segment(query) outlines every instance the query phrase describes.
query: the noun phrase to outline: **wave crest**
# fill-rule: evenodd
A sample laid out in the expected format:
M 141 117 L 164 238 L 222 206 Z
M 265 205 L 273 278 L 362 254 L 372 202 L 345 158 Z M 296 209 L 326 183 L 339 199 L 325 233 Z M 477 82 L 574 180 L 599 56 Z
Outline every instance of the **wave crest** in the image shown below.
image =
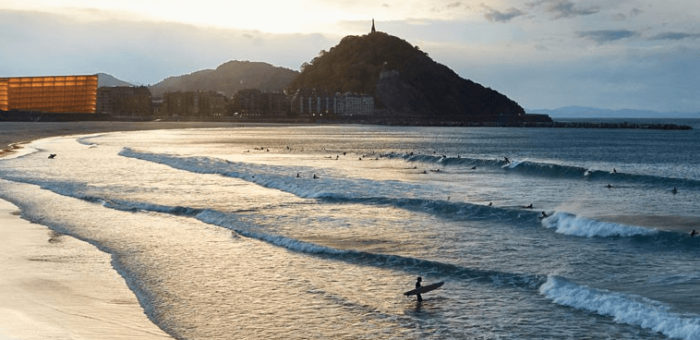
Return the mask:
M 659 332 L 670 337 L 691 340 L 700 340 L 700 317 L 694 316 L 686 317 L 670 312 L 668 306 L 653 300 L 638 296 L 620 293 L 578 285 L 559 277 L 549 276 L 539 290 L 542 295 L 557 304 L 571 307 L 613 317 L 616 322 L 639 326 Z

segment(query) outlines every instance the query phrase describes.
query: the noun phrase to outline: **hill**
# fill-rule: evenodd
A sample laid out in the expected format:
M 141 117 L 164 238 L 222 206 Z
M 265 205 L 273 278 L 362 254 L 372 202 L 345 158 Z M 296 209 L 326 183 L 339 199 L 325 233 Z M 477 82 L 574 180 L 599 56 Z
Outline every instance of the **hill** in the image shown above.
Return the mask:
M 434 120 L 481 121 L 520 121 L 525 111 L 520 105 L 494 90 L 462 78 L 449 68 L 432 60 L 428 55 L 400 38 L 381 32 L 374 32 L 363 36 L 348 36 L 342 39 L 339 44 L 328 51 L 323 51 L 308 64 L 303 65 L 301 74 L 293 80 L 289 87 L 290 93 L 300 90 L 330 93 L 345 92 L 370 94 L 374 96 L 380 108 L 384 108 L 393 117 L 412 118 Z
M 106 87 L 129 86 L 134 86 L 133 84 L 123 81 L 105 73 L 98 73 L 98 87 Z
M 227 95 L 231 95 L 236 92 L 243 89 L 256 89 L 269 92 L 280 91 L 286 88 L 293 78 L 297 76 L 299 72 L 285 68 L 277 67 L 261 62 L 237 61 L 230 61 L 219 66 L 214 70 L 208 69 L 199 71 L 186 75 L 171 77 L 149 87 L 154 96 L 162 96 L 165 92 L 188 91 L 209 91 L 222 92 Z

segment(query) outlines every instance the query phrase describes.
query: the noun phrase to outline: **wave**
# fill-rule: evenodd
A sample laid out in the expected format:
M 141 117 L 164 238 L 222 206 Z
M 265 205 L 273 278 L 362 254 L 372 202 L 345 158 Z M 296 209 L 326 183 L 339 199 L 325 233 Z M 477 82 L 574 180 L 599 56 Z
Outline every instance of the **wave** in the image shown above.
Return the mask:
M 541 224 L 547 228 L 554 229 L 558 233 L 572 236 L 585 237 L 623 237 L 641 244 L 649 243 L 653 243 L 671 248 L 682 247 L 687 247 L 690 249 L 696 249 L 700 243 L 700 237 L 694 238 L 688 237 L 688 234 L 669 231 L 665 231 L 637 226 L 633 226 L 595 220 L 582 217 L 566 212 L 558 212 L 550 216 L 541 220 Z
M 564 212 L 558 212 L 546 218 L 542 219 L 542 223 L 546 228 L 555 229 L 557 233 L 574 236 L 591 237 L 606 237 L 617 236 L 626 237 L 640 235 L 651 235 L 659 232 L 656 230 L 634 226 L 630 226 L 609 222 L 603 222 L 585 218 Z
M 95 147 L 99 145 L 91 140 L 106 136 L 107 134 L 101 134 L 93 135 L 95 134 L 91 135 L 90 135 L 79 138 L 76 141 L 80 144 L 92 147 Z
M 204 223 L 228 229 L 241 236 L 261 241 L 274 246 L 284 248 L 291 251 L 337 261 L 342 261 L 358 265 L 371 266 L 383 268 L 387 267 L 412 272 L 418 272 L 460 280 L 474 281 L 497 286 L 510 286 L 531 289 L 537 289 L 544 281 L 544 276 L 482 270 L 464 267 L 452 264 L 397 255 L 363 252 L 350 249 L 338 249 L 308 242 L 281 235 L 265 233 L 260 226 L 239 219 L 235 213 L 228 213 L 207 209 L 201 209 L 178 206 L 170 206 L 124 200 L 109 199 L 79 192 L 87 187 L 82 183 L 57 183 L 43 182 L 41 183 L 29 183 L 64 196 L 71 197 L 104 206 L 105 208 L 135 213 L 144 212 L 151 212 L 176 215 L 196 219 Z M 61 226 L 53 225 L 48 221 L 43 220 L 35 222 L 53 226 L 68 234 Z
M 669 337 L 690 340 L 700 340 L 700 317 L 693 315 L 680 315 L 669 311 L 669 307 L 659 302 L 638 296 L 620 293 L 578 285 L 556 276 L 549 276 L 546 281 L 538 290 L 543 296 L 557 304 L 571 307 L 613 317 L 616 322 L 639 326 L 648 329 L 661 333 Z
M 215 174 L 244 180 L 268 188 L 280 190 L 303 198 L 320 200 L 330 203 L 351 203 L 378 205 L 389 205 L 404 209 L 425 212 L 455 218 L 514 220 L 527 223 L 534 226 L 537 222 L 538 213 L 516 209 L 508 209 L 461 202 L 419 198 L 391 197 L 397 193 L 420 192 L 419 185 L 396 181 L 390 181 L 379 184 L 375 181 L 363 179 L 336 178 L 322 175 L 320 180 L 300 180 L 296 176 L 298 168 L 242 163 L 234 163 L 219 159 L 204 157 L 178 157 L 173 155 L 144 153 L 125 148 L 119 154 L 123 156 L 166 165 L 178 169 L 200 174 Z
M 473 167 L 497 167 L 517 173 L 544 177 L 576 179 L 609 183 L 627 183 L 669 188 L 673 187 L 684 188 L 700 189 L 700 181 L 691 179 L 675 178 L 641 174 L 631 174 L 613 171 L 608 171 L 592 169 L 571 165 L 537 162 L 524 160 L 507 162 L 503 159 L 489 159 L 465 157 L 448 157 L 440 155 L 389 154 L 384 157 L 403 159 L 409 162 L 419 162 L 434 165 Z
M 502 166 L 508 164 L 502 159 L 488 159 L 468 157 L 448 157 L 445 155 L 429 155 L 399 154 L 391 153 L 382 155 L 382 157 L 393 159 L 402 159 L 409 162 L 418 162 L 422 163 L 449 166 L 476 167 L 483 167 L 487 166 L 492 167 Z

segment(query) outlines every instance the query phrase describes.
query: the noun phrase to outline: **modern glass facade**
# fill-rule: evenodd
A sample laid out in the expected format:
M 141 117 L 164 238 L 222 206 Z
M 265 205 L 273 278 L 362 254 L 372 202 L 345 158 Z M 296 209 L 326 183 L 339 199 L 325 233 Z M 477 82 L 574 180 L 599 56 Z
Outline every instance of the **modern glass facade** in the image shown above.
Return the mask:
M 80 75 L 77 76 L 18 77 L 14 78 L 0 78 L 0 110 L 6 111 L 13 110 L 64 113 L 95 113 L 98 81 L 98 75 Z

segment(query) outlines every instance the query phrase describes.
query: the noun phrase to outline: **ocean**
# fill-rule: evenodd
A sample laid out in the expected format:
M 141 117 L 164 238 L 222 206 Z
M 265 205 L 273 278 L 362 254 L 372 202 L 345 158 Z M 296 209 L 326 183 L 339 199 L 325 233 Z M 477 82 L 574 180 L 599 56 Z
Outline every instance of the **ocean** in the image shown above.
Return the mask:
M 700 339 L 700 237 L 689 237 L 690 230 L 700 230 L 700 162 L 696 150 L 700 142 L 700 121 L 690 119 L 691 131 L 519 128 L 400 127 L 350 125 L 268 126 L 123 132 L 41 139 L 26 146 L 30 154 L 0 160 L 0 196 L 21 208 L 23 218 L 91 243 L 111 255 L 114 267 L 137 296 L 146 314 L 156 325 L 178 339 Z M 421 276 L 424 284 L 445 281 L 444 287 L 423 295 L 424 302 L 403 295 Z

